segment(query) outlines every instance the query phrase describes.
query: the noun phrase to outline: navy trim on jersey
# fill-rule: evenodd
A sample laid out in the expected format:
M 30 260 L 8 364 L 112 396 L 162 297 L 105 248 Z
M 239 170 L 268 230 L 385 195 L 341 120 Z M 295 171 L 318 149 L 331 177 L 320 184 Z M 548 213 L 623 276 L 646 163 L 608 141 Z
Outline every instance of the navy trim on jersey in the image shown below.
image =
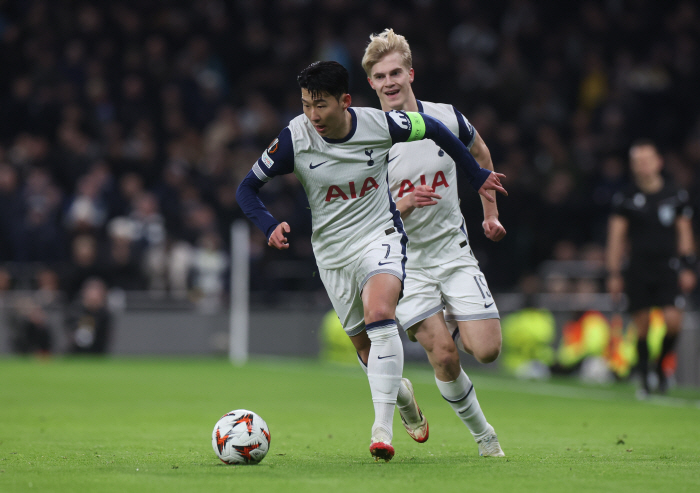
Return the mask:
M 292 173 L 294 169 L 294 152 L 290 128 L 285 126 L 278 136 L 263 153 L 253 166 L 252 170 L 248 173 L 237 189 L 236 200 L 245 214 L 265 235 L 269 241 L 270 236 L 279 223 L 269 212 L 258 196 L 261 187 L 275 176 Z
M 239 205 L 245 214 L 265 235 L 268 240 L 270 236 L 279 223 L 269 212 L 258 196 L 260 188 L 266 183 L 257 177 L 252 170 L 246 176 L 239 186 L 236 193 L 236 199 Z
M 265 150 L 254 166 L 253 169 L 257 177 L 263 181 L 267 181 L 276 176 L 292 173 L 294 172 L 294 151 L 291 134 L 289 127 L 285 127 L 279 134 L 271 146 L 265 149 Z M 259 172 L 264 175 L 260 176 Z
M 328 143 L 337 144 L 343 143 L 349 141 L 354 135 L 356 131 L 357 127 L 357 118 L 356 114 L 353 109 L 349 107 L 347 110 L 351 115 L 352 119 L 352 126 L 351 130 L 344 138 L 338 139 L 333 139 L 322 137 L 324 141 Z
M 459 398 L 455 400 L 448 399 L 448 398 L 443 395 L 442 397 L 447 401 L 451 403 L 457 403 L 461 401 L 466 399 L 473 389 L 473 384 L 472 384 L 466 394 Z
M 460 244 L 461 247 L 467 246 L 465 245 L 468 244 L 469 240 L 468 234 L 466 230 L 465 224 L 465 220 L 462 216 L 462 222 L 460 226 L 460 229 L 464 234 L 466 238 L 466 243 L 467 244 L 463 245 Z
M 424 113 L 424 108 L 422 102 L 420 100 L 416 100 L 419 112 L 422 113 Z
M 403 223 L 399 212 L 394 201 L 390 191 L 388 173 L 387 176 L 387 189 L 390 205 L 390 210 L 394 224 L 397 230 L 402 236 L 402 238 L 400 242 L 402 246 L 402 263 L 401 261 L 403 278 L 401 280 L 401 290 L 399 296 L 399 300 L 401 300 L 403 296 L 404 286 L 404 282 L 406 275 L 405 266 L 407 259 L 406 253 L 407 249 L 408 237 L 404 229 Z
M 476 130 L 471 124 L 467 124 L 463 115 L 453 106 L 453 109 L 456 116 L 459 128 L 459 138 L 465 145 L 470 150 L 475 140 L 476 134 Z
M 467 176 L 469 182 L 475 190 L 479 190 L 490 175 L 491 171 L 480 167 L 480 166 L 465 146 L 444 124 L 437 119 L 423 113 L 419 113 L 424 119 L 426 128 L 425 137 L 431 139 L 445 151 L 454 160 L 456 164 Z

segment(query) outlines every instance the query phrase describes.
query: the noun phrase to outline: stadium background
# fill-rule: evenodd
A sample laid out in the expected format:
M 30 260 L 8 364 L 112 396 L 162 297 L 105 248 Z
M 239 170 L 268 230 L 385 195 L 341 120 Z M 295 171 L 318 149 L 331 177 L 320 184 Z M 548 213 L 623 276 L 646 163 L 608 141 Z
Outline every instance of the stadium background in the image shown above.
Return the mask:
M 700 198 L 697 170 L 700 163 L 700 13 L 695 2 L 630 0 L 571 2 L 514 0 L 510 1 L 256 1 L 4 1 L 0 3 L 0 277 L 5 332 L 0 349 L 6 351 L 14 320 L 43 310 L 56 334 L 55 351 L 67 347 L 61 328 L 64 309 L 74 303 L 86 278 L 101 277 L 110 290 L 110 307 L 118 316 L 113 349 L 119 352 L 168 352 L 169 339 L 193 342 L 169 350 L 216 351 L 226 344 L 215 329 L 202 338 L 201 326 L 226 326 L 230 223 L 243 217 L 235 201 L 235 189 L 262 150 L 300 109 L 295 75 L 316 59 L 337 59 L 350 70 L 353 105 L 378 106 L 359 64 L 369 34 L 391 27 L 407 37 L 413 48 L 417 98 L 452 103 L 470 119 L 489 146 L 497 170 L 506 173 L 509 197 L 498 202 L 507 237 L 495 245 L 482 236 L 480 202 L 467 187 L 460 194 L 473 248 L 504 313 L 519 308 L 539 292 L 538 303 L 570 314 L 585 306 L 610 309 L 601 292 L 602 256 L 609 199 L 626 182 L 626 151 L 631 141 L 641 137 L 653 138 L 663 150 L 667 175 L 691 191 L 695 206 Z M 268 183 L 261 196 L 273 214 L 293 225 L 288 252 L 270 250 L 258 230 L 252 230 L 251 281 L 253 339 L 300 354 L 314 353 L 308 314 L 318 323 L 329 303 L 317 276 L 310 245 L 310 221 L 303 191 L 294 176 Z M 155 331 L 144 339 L 145 327 Z

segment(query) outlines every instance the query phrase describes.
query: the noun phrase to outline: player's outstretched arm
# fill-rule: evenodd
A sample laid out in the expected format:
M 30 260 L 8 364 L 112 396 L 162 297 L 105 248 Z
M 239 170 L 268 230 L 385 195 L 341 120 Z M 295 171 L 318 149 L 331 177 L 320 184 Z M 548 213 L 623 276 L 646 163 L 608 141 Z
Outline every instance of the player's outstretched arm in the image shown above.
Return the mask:
M 481 167 L 470 153 L 466 146 L 440 121 L 428 115 L 421 113 L 397 111 L 386 112 L 389 129 L 393 143 L 400 142 L 410 142 L 427 138 L 431 139 L 445 151 L 466 174 L 471 185 L 483 197 L 490 202 L 496 200 L 488 194 L 488 190 L 494 190 L 507 196 L 507 192 L 500 182 L 501 177 L 506 178 L 503 174 L 495 173 Z
M 436 205 L 438 200 L 442 198 L 439 194 L 433 192 L 432 187 L 425 185 L 419 185 L 413 192 L 405 196 L 397 202 L 396 206 L 400 213 L 402 219 L 406 218 L 412 213 L 414 209 L 429 206 Z
M 494 190 L 506 196 L 509 195 L 505 189 L 502 185 L 500 181 L 501 178 L 507 178 L 504 174 L 491 171 L 489 175 L 478 190 L 479 195 L 480 195 L 489 202 L 494 203 L 496 202 L 495 196 L 492 196 L 489 192 L 489 190 Z

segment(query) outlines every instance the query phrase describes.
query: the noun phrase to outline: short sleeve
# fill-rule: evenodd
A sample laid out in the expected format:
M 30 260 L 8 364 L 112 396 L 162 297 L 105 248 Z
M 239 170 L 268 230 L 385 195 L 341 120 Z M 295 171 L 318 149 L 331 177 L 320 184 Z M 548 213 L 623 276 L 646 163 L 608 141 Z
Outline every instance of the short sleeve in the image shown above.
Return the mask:
M 476 130 L 473 126 L 463 114 L 453 107 L 458 124 L 459 128 L 459 133 L 458 138 L 464 143 L 467 148 L 471 150 L 473 144 L 476 136 Z
M 259 180 L 266 182 L 276 176 L 292 173 L 294 170 L 294 153 L 290 129 L 286 126 L 265 150 L 262 155 L 253 166 L 252 171 Z

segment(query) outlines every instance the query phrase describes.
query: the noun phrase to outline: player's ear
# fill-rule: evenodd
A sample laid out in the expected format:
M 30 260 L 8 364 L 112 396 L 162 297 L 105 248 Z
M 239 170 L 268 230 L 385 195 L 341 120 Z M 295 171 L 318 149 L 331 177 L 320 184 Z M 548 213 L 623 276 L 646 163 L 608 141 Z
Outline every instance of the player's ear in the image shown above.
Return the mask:
M 367 77 L 367 80 L 372 89 L 375 89 L 374 86 L 373 82 L 371 78 L 372 77 Z
M 410 68 L 408 74 L 409 72 L 409 83 L 412 83 L 414 80 L 415 73 L 413 68 Z
M 346 110 L 351 104 L 351 95 L 347 93 L 341 97 L 341 104 L 344 110 Z

